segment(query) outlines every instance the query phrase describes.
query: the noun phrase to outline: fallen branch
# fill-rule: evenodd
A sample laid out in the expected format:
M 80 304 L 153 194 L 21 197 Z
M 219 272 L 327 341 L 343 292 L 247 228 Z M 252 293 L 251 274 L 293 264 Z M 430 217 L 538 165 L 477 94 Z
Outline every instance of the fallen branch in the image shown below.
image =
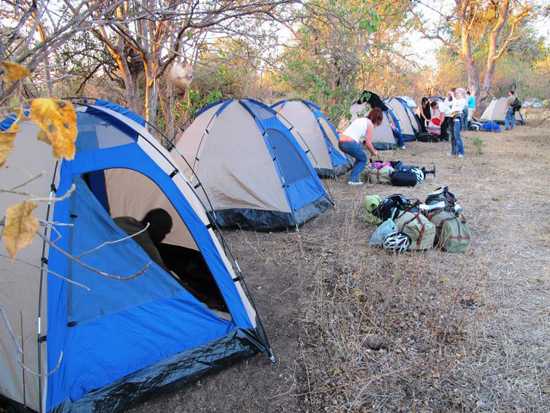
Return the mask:
M 63 352 L 61 352 L 56 365 L 54 369 L 44 374 L 41 374 L 33 370 L 27 366 L 23 363 L 21 357 L 23 354 L 23 350 L 20 345 L 15 334 L 7 316 L 7 313 L 2 305 L 0 305 L 0 314 L 1 318 L 4 322 L 7 328 L 8 334 L 16 350 L 17 354 L 16 360 L 17 364 L 21 366 L 24 370 L 30 374 L 38 377 L 43 376 L 47 377 L 55 373 L 60 367 L 64 356 Z

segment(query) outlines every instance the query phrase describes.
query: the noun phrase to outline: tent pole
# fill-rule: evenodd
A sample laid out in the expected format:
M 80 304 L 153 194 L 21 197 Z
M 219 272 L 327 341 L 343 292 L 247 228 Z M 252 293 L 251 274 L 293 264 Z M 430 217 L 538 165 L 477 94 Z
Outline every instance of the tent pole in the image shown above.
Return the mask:
M 44 231 L 44 239 L 42 247 L 39 287 L 37 317 L 37 353 L 38 363 L 37 367 L 38 377 L 38 399 L 39 413 L 43 413 L 45 405 L 43 401 L 44 394 L 43 389 L 42 364 L 42 344 L 43 342 L 42 335 L 41 316 L 42 318 L 43 288 L 45 271 L 44 270 L 44 265 L 47 261 L 46 252 L 47 244 L 45 240 L 48 236 L 48 226 L 45 226 Z M 51 184 L 49 197 L 53 198 L 56 192 L 55 183 L 59 165 L 59 161 L 55 162 L 54 171 Z M 53 202 L 49 201 L 46 212 L 46 221 L 49 220 Z
M 23 325 L 23 315 L 22 311 L 19 312 L 20 317 L 20 321 L 21 343 L 21 348 L 22 352 L 21 357 L 22 382 L 23 386 L 23 403 L 25 407 L 27 407 L 26 396 L 26 388 L 25 371 L 23 367 L 25 364 L 25 355 Z

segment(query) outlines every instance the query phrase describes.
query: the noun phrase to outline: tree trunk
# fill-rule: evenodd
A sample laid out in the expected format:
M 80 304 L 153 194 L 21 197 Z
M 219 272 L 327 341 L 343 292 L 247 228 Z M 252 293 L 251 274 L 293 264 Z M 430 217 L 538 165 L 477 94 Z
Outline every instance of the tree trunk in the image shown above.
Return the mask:
M 157 74 L 157 65 L 154 63 L 145 62 L 145 69 L 144 73 L 145 79 L 144 91 L 145 95 L 145 99 L 144 116 L 147 121 L 153 124 L 156 124 L 157 117 L 159 98 Z
M 499 6 L 499 16 L 489 35 L 488 44 L 488 52 L 483 81 L 481 89 L 481 99 L 486 99 L 492 86 L 492 84 L 496 67 L 496 63 L 498 58 L 498 41 L 502 31 L 508 19 L 510 12 L 510 0 L 502 0 Z

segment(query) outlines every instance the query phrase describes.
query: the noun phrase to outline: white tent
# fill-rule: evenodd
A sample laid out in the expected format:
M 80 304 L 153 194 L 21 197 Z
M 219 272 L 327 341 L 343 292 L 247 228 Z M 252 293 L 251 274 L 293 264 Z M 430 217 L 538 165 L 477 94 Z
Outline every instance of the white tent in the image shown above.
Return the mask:
M 507 97 L 502 97 L 497 99 L 493 99 L 483 113 L 480 118 L 481 121 L 493 121 L 504 124 L 507 110 Z M 525 122 L 520 110 L 515 113 L 515 120 L 521 124 Z
M 397 97 L 393 97 L 385 101 L 386 105 L 392 109 L 395 115 L 398 119 L 401 133 L 405 141 L 410 141 L 415 140 L 417 135 L 420 131 L 419 126 L 414 114 L 410 108 L 404 100 Z
M 331 125 L 320 110 L 320 108 L 311 102 L 302 100 L 283 100 L 271 106 L 277 113 L 281 122 L 287 125 L 306 154 L 320 177 L 331 177 L 342 174 L 350 167 L 349 162 L 346 157 L 338 148 L 338 140 L 335 128 Z
M 373 143 L 376 149 L 381 150 L 395 149 L 397 145 L 392 128 L 392 124 L 396 127 L 394 118 L 390 108 L 390 110 L 382 112 L 384 113 L 382 124 L 374 128 Z M 350 107 L 351 118 L 351 122 L 358 117 L 367 115 L 367 111 L 369 107 L 367 103 L 355 103 Z

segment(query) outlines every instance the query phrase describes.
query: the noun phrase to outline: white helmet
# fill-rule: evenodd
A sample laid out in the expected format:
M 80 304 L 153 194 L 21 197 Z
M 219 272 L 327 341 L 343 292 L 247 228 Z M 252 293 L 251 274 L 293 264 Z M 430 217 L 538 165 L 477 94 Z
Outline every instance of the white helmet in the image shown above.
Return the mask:
M 424 172 L 419 168 L 412 168 L 411 171 L 415 174 L 416 178 L 417 184 L 419 184 L 423 182 L 425 178 Z
M 384 239 L 383 244 L 383 248 L 389 251 L 392 251 L 396 253 L 402 253 L 408 250 L 411 242 L 409 237 L 405 234 L 401 232 L 394 232 L 387 235 Z

